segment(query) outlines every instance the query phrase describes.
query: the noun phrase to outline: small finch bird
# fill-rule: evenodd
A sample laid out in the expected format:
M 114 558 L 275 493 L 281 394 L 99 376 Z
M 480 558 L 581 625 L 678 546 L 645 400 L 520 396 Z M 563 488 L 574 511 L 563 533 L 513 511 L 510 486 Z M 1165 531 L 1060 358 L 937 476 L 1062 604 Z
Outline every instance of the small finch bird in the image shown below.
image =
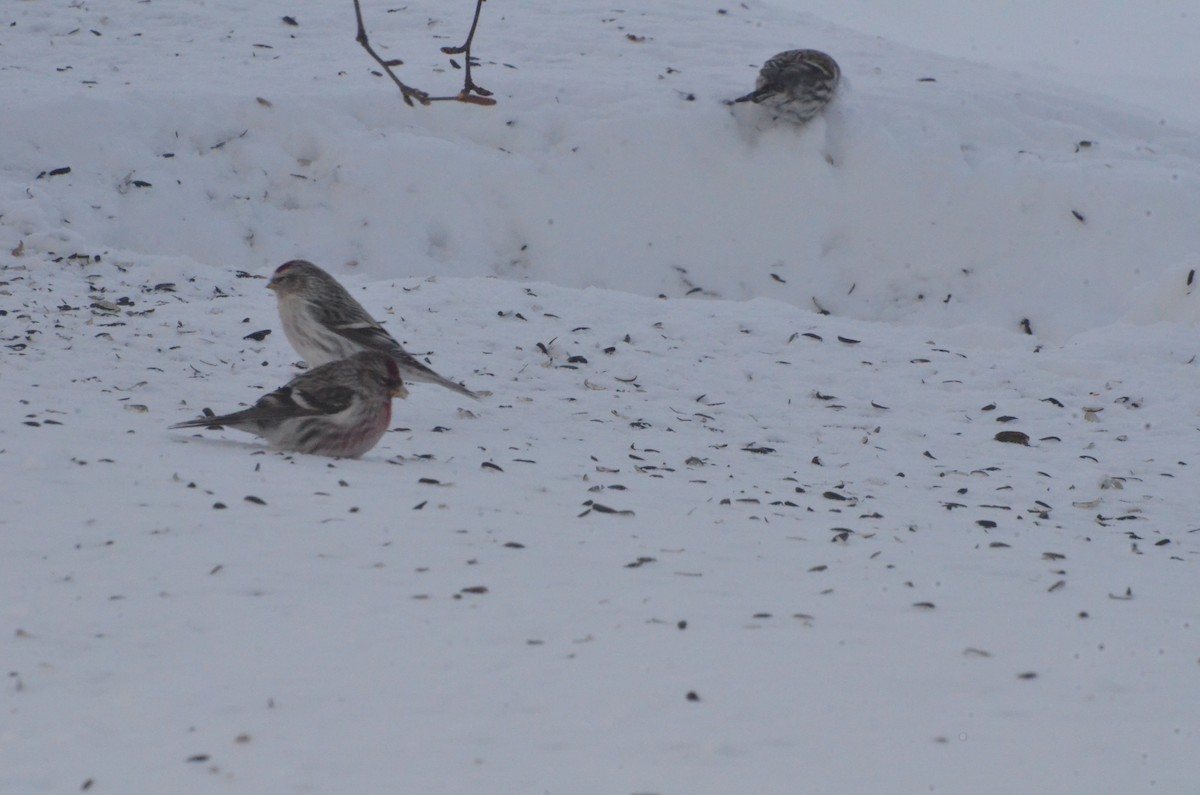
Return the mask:
M 763 66 L 757 79 L 756 90 L 735 100 L 736 103 L 750 101 L 768 108 L 779 117 L 786 117 L 799 123 L 807 122 L 820 113 L 833 97 L 840 80 L 840 68 L 831 56 L 817 50 L 800 49 L 782 52 L 769 59 Z
M 474 399 L 478 396 L 465 387 L 438 374 L 411 355 L 330 275 L 312 263 L 302 260 L 292 260 L 278 267 L 266 287 L 276 292 L 280 317 L 286 336 L 298 354 L 312 367 L 341 359 L 363 350 L 372 350 L 386 353 L 394 359 L 403 378 L 408 382 L 425 382 L 439 385 Z
M 227 426 L 263 437 L 278 449 L 338 457 L 357 458 L 375 446 L 390 424 L 392 397 L 407 397 L 397 364 L 389 356 L 376 352 L 361 352 L 349 358 L 321 365 L 301 374 L 284 386 L 262 397 L 251 408 L 221 416 L 208 416 L 171 425 L 171 429 L 202 427 L 216 429 Z

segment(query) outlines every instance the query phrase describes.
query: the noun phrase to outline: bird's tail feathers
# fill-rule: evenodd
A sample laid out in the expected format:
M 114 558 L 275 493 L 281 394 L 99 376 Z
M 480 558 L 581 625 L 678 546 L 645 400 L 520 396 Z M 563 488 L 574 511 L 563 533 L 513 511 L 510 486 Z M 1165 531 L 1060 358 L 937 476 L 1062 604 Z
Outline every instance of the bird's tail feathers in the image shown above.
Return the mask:
M 758 103 L 769 94 L 772 90 L 764 89 L 759 89 L 733 100 L 733 103 L 753 102 Z
M 474 392 L 462 385 L 432 372 L 430 377 L 415 379 L 410 376 L 408 380 L 420 380 L 443 387 L 470 398 L 477 401 L 480 397 Z
M 216 430 L 222 429 L 228 421 L 228 417 L 219 417 L 211 415 L 181 422 L 169 426 L 169 429 L 178 429 L 200 427 Z

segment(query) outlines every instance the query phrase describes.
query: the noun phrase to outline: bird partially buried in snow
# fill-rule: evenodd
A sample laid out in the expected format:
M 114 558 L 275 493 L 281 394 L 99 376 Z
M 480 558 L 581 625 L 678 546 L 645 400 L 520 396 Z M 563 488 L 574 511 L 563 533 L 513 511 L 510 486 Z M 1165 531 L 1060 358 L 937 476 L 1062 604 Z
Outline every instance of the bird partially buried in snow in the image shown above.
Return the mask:
M 751 102 L 764 106 L 779 117 L 802 123 L 808 122 L 822 111 L 834 96 L 840 81 L 840 68 L 830 55 L 810 48 L 783 51 L 769 59 L 760 70 L 755 91 L 733 100 L 734 103 Z
M 373 448 L 387 430 L 391 419 L 391 398 L 408 396 L 396 362 L 388 355 L 377 352 L 361 352 L 349 358 L 328 363 L 304 372 L 282 387 L 262 397 L 251 408 L 225 415 L 203 417 L 171 425 L 172 429 L 199 427 L 214 428 L 226 426 L 262 437 L 280 450 L 339 457 L 356 458 Z
M 465 387 L 438 374 L 411 355 L 328 273 L 307 260 L 292 260 L 278 267 L 266 286 L 277 294 L 279 314 L 286 336 L 298 354 L 313 368 L 364 350 L 378 351 L 393 357 L 404 381 L 434 383 L 476 400 L 477 395 Z

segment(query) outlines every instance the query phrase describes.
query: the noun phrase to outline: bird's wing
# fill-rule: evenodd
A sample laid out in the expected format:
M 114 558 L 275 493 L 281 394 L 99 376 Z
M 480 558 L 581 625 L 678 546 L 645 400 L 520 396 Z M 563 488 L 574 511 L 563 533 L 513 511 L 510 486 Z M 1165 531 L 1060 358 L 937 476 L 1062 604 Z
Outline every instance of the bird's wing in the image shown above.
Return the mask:
M 249 412 L 262 407 L 268 414 L 290 417 L 338 414 L 348 408 L 354 400 L 355 392 L 351 387 L 335 384 L 312 386 L 298 384 L 294 382 L 262 398 Z M 269 401 L 273 405 L 262 406 Z
M 362 348 L 388 353 L 401 348 L 399 344 L 381 325 L 371 322 L 359 322 L 331 326 L 333 330 Z
M 236 426 L 242 424 L 258 422 L 274 422 L 303 417 L 337 414 L 349 407 L 354 397 L 354 391 L 348 386 L 332 385 L 310 389 L 289 384 L 261 397 L 251 408 L 225 415 L 204 417 L 175 424 L 171 428 Z
M 348 322 L 339 313 L 324 305 L 310 304 L 312 310 L 322 324 L 353 343 L 359 348 L 378 351 L 390 355 L 401 367 L 401 375 L 407 380 L 434 383 L 458 392 L 473 399 L 478 399 L 477 395 L 468 389 L 440 375 L 406 351 L 396 339 L 380 324 L 368 315 L 355 312 L 354 319 Z
M 318 322 L 323 326 L 346 338 L 360 348 L 388 353 L 400 345 L 381 325 L 357 306 L 350 312 L 347 307 L 338 307 L 328 303 L 310 302 L 309 307 Z

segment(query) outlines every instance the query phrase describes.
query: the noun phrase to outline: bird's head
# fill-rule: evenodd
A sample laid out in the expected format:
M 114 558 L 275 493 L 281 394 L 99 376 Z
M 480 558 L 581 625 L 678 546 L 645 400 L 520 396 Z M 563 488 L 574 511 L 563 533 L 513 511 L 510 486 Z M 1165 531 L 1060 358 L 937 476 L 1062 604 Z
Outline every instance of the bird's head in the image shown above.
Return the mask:
M 265 287 L 274 291 L 281 296 L 301 292 L 319 270 L 313 263 L 302 260 L 291 260 L 278 267 Z

